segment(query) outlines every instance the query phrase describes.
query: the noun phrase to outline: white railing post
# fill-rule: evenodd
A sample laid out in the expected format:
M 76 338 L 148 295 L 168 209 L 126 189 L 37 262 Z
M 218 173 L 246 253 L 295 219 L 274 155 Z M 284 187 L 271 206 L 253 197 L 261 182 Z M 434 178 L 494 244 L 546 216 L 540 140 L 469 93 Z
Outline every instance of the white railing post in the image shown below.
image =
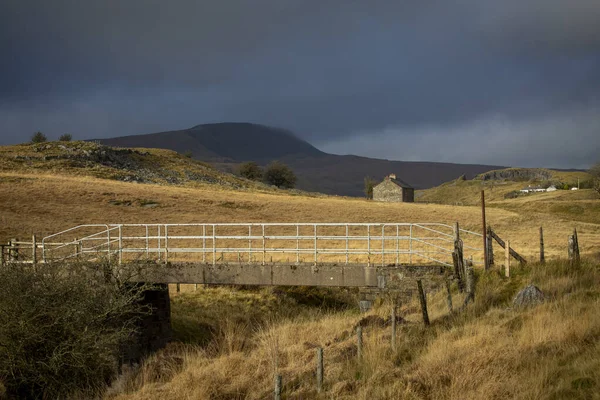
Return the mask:
M 165 263 L 168 263 L 169 253 L 168 234 L 168 225 L 166 225 L 164 226 L 165 238 Z
M 345 227 L 346 231 L 346 264 L 350 263 L 349 262 L 349 229 L 347 223 Z
M 252 237 L 251 239 L 252 233 L 252 226 L 251 224 L 247 227 L 249 228 L 248 235 L 248 248 L 249 250 L 248 255 L 248 259 L 249 265 L 252 261 Z
M 370 238 L 370 230 L 371 224 L 367 225 L 368 235 L 367 234 L 368 248 L 368 254 L 367 252 L 368 260 L 368 265 L 369 267 L 371 263 L 369 262 L 371 261 L 370 254 L 371 247 Z
M 203 263 L 206 263 L 206 225 L 203 224 L 202 229 L 203 227 L 202 233 L 203 231 L 202 238 L 203 248 L 202 257 Z
M 317 226 L 318 225 L 314 224 L 314 261 L 315 265 L 316 265 L 318 261 L 317 242 Z
M 265 226 L 266 225 L 262 224 L 262 244 L 263 250 L 262 265 L 265 265 L 266 259 L 266 250 L 265 245 L 266 247 L 265 238 Z
M 296 253 L 296 264 L 299 264 L 299 248 L 300 238 L 299 240 L 300 232 L 300 226 L 298 225 L 296 225 L 296 246 L 297 244 Z
M 384 250 L 385 242 L 385 224 L 383 224 L 382 227 L 382 236 L 381 234 L 382 242 L 381 241 L 382 249 L 382 261 L 381 265 L 383 268 L 384 264 L 384 260 L 385 254 Z
M 409 241 L 409 264 L 412 264 L 412 262 L 413 256 L 412 258 L 413 252 L 412 244 L 413 234 L 413 224 L 410 224 Z
M 157 225 L 157 247 L 158 259 L 159 263 L 161 260 L 161 239 L 160 241 L 161 235 L 161 226 L 159 225 Z
M 213 223 L 212 227 L 212 231 L 213 257 L 213 266 L 216 265 L 216 227 Z
M 119 230 L 118 228 L 119 236 L 119 265 L 123 264 L 122 263 L 122 250 L 123 246 L 122 233 L 122 225 L 119 225 Z
M 396 265 L 399 265 L 399 230 L 399 226 L 397 223 L 396 228 Z
M 111 258 L 111 241 L 110 230 L 111 230 L 107 225 L 107 257 L 110 264 Z
M 145 225 L 146 239 L 145 237 L 146 245 L 146 258 L 149 258 L 149 226 L 147 225 Z

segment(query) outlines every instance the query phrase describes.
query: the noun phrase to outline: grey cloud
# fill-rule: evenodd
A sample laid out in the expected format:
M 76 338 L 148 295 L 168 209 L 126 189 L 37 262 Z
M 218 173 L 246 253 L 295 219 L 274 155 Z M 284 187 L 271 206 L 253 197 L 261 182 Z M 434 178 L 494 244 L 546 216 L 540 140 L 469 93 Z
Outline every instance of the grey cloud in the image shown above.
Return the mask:
M 297 0 L 158 1 L 154 0 L 52 1 L 6 0 L 0 4 L 0 54 L 5 62 L 0 63 L 0 144 L 21 141 L 37 129 L 56 136 L 69 130 L 77 137 L 105 137 L 182 128 L 206 122 L 245 121 L 275 125 L 292 130 L 320 146 L 355 142 L 354 153 L 367 151 L 359 144 L 389 127 L 397 127 L 397 133 L 411 143 L 442 140 L 430 134 L 429 127 L 435 126 L 440 137 L 456 136 L 456 127 L 485 128 L 480 121 L 497 114 L 516 127 L 552 114 L 583 121 L 590 103 L 597 103 L 600 84 L 600 3 L 593 0 L 508 0 L 504 1 L 478 0 L 402 2 L 385 0 L 361 1 L 324 0 L 316 3 Z M 512 155 L 505 149 L 498 157 L 512 160 Z M 587 133 L 574 129 L 575 142 Z M 504 130 L 509 139 L 518 130 Z M 558 138 L 547 142 L 557 148 Z M 422 159 L 430 157 L 424 149 Z

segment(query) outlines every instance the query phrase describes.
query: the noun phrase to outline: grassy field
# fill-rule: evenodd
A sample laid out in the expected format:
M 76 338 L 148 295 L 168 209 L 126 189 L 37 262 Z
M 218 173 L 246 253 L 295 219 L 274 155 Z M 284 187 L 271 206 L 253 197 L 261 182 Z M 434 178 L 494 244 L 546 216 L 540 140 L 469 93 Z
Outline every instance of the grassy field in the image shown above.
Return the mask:
M 463 312 L 449 315 L 443 294 L 429 293 L 432 328 L 422 328 L 416 303 L 403 304 L 399 314 L 407 321 L 400 326 L 397 351 L 389 348 L 389 327 L 366 326 L 364 359 L 357 362 L 352 330 L 362 317 L 352 305 L 356 299 L 353 292 L 329 291 L 300 292 L 270 288 L 257 289 L 211 288 L 194 291 L 189 287 L 172 298 L 173 327 L 178 341 L 145 362 L 139 370 L 124 375 L 106 396 L 112 398 L 258 399 L 271 397 L 273 373 L 283 374 L 286 398 L 435 399 L 521 398 L 525 399 L 598 398 L 600 357 L 599 271 L 600 247 L 600 200 L 593 190 L 559 191 L 505 199 L 505 194 L 527 185 L 522 182 L 455 181 L 421 194 L 420 199 L 450 204 L 383 204 L 362 199 L 321 196 L 276 190 L 220 173 L 200 164 L 190 167 L 187 157 L 159 151 L 149 153 L 158 167 L 144 184 L 121 181 L 131 172 L 105 165 L 84 167 L 59 157 L 44 160 L 32 145 L 0 149 L 0 241 L 48 235 L 80 224 L 100 223 L 321 222 L 459 222 L 462 228 L 481 231 L 480 190 L 486 189 L 488 223 L 520 253 L 533 262 L 509 280 L 502 277 L 498 266 L 489 274 L 478 273 L 476 302 Z M 518 289 L 532 281 L 545 292 L 549 301 L 531 310 L 510 309 L 512 298 Z M 567 237 L 577 227 L 582 254 L 587 261 L 580 270 L 569 269 L 558 259 L 566 257 Z M 315 393 L 313 371 L 316 345 L 325 347 L 326 383 L 323 394 Z M 536 265 L 539 226 L 544 226 L 547 259 L 554 260 L 545 266 Z M 192 167 L 211 179 L 197 180 L 182 179 Z M 391 305 L 383 303 L 370 313 L 374 316 L 387 317 Z M 160 170 L 176 171 L 179 181 L 167 180 Z M 463 296 L 454 292 L 455 305 L 460 304 Z M 29 159 L 15 159 L 18 152 Z M 137 156 L 148 162 L 148 155 Z
M 431 326 L 426 329 L 421 322 L 418 304 L 413 302 L 401 305 L 399 312 L 404 322 L 399 325 L 396 351 L 390 348 L 390 326 L 366 325 L 364 329 L 364 357 L 357 360 L 354 327 L 366 317 L 376 320 L 389 318 L 391 304 L 383 303 L 366 316 L 355 311 L 318 311 L 283 315 L 250 328 L 239 317 L 244 308 L 228 308 L 226 289 L 213 289 L 179 296 L 173 310 L 173 319 L 178 320 L 181 308 L 203 304 L 210 299 L 223 299 L 224 308 L 215 307 L 220 313 L 220 328 L 211 345 L 202 348 L 173 346 L 147 360 L 140 369 L 122 377 L 106 398 L 135 399 L 183 398 L 188 399 L 263 399 L 271 397 L 274 374 L 283 375 L 284 398 L 293 399 L 564 399 L 599 399 L 600 372 L 600 272 L 597 261 L 573 270 L 560 261 L 542 265 L 533 265 L 519 270 L 508 280 L 498 270 L 478 275 L 476 301 L 462 312 L 448 313 L 444 293 L 429 294 Z M 525 309 L 513 308 L 511 301 L 518 289 L 533 281 L 545 294 L 547 302 L 534 308 Z M 324 348 L 325 380 L 323 393 L 316 393 L 315 381 L 316 349 L 319 345 Z M 206 317 L 202 307 L 194 307 L 198 320 Z M 454 305 L 461 304 L 462 296 L 454 289 Z M 264 305 L 272 294 L 264 293 L 259 300 Z M 233 294 L 241 303 L 249 295 Z

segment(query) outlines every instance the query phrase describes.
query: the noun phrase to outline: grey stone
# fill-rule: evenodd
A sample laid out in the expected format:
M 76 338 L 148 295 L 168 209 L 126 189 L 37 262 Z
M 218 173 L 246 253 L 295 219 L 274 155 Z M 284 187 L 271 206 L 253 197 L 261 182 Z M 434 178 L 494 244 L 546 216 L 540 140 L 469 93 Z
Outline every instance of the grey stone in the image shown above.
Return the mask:
M 545 298 L 544 294 L 539 288 L 532 284 L 526 287 L 517 293 L 513 301 L 513 307 L 524 307 L 533 306 L 544 302 Z

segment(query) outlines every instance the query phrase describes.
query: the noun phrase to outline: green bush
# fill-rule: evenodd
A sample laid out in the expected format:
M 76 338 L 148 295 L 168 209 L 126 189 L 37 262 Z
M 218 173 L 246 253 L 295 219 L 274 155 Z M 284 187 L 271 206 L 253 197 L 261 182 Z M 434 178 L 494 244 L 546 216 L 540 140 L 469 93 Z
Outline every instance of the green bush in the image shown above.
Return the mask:
M 257 181 L 262 179 L 263 173 L 260 167 L 256 162 L 251 161 L 241 164 L 239 168 L 239 174 L 243 177 L 247 179 Z
M 280 188 L 291 188 L 295 187 L 296 181 L 296 177 L 293 171 L 286 165 L 278 161 L 273 161 L 266 167 L 263 175 L 263 179 L 265 183 L 276 186 Z
M 10 264 L 0 267 L 0 380 L 9 398 L 64 398 L 74 395 L 88 397 L 98 393 L 117 374 L 120 352 L 135 333 L 137 320 L 143 311 L 139 304 L 143 287 L 127 287 L 109 282 L 104 274 L 98 274 L 98 268 L 91 270 L 84 266 L 46 265 L 36 268 L 29 266 Z
M 373 198 L 373 189 L 376 183 L 376 181 L 370 177 L 368 176 L 364 178 L 364 191 L 365 195 L 368 200 L 372 200 Z
M 72 141 L 72 135 L 70 134 L 64 134 L 59 137 L 59 141 L 69 142 Z
M 42 143 L 47 141 L 47 137 L 41 132 L 38 131 L 32 136 L 31 141 L 33 143 Z

